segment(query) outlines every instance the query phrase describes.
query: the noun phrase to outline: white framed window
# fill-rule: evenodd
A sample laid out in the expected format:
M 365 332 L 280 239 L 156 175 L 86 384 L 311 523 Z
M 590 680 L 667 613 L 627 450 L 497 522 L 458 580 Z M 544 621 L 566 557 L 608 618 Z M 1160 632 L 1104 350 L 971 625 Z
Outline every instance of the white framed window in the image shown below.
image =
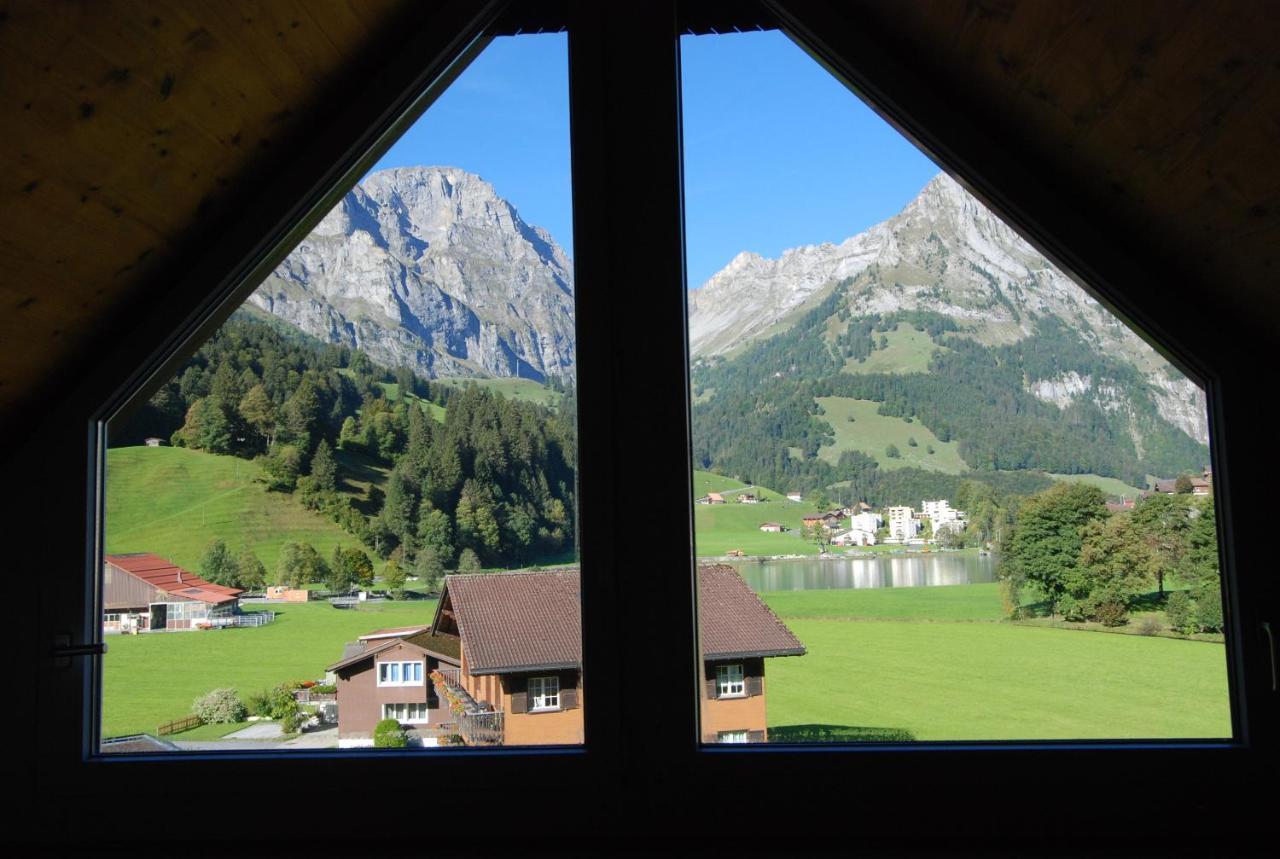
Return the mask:
M 557 676 L 547 676 L 545 677 L 531 677 L 528 682 L 529 711 L 550 710 L 560 710 L 559 687 L 559 680 Z
M 382 719 L 393 719 L 406 724 L 419 724 L 428 722 L 428 707 L 426 703 L 415 702 L 411 703 L 383 703 L 382 708 Z
M 745 697 L 745 685 L 743 665 L 738 663 L 717 666 L 717 698 Z
M 378 686 L 423 686 L 423 661 L 387 661 L 378 663 Z
M 738 731 L 725 731 L 717 733 L 717 742 L 724 744 L 744 744 L 749 742 L 748 731 L 744 730 Z

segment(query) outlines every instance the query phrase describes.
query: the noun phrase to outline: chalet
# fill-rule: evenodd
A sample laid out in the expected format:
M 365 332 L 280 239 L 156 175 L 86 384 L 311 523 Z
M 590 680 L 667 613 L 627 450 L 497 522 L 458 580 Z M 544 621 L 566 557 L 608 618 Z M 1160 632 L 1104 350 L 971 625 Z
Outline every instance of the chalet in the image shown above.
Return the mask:
M 767 522 L 759 525 L 759 530 L 763 532 L 774 533 L 780 533 L 786 529 L 779 523 Z
M 841 527 L 845 517 L 843 509 L 826 513 L 821 517 L 821 521 L 824 528 L 831 530 L 837 529 Z
M 458 732 L 456 719 L 447 705 L 443 706 L 432 676 L 443 668 L 456 670 L 460 664 L 460 645 L 457 637 L 433 635 L 429 626 L 373 631 L 347 646 L 342 659 L 326 669 L 334 676 L 337 689 L 339 748 L 372 747 L 374 730 L 379 720 L 395 718 L 409 734 L 411 745 L 437 746 L 441 738 Z
M 1123 497 L 1118 501 L 1108 501 L 1105 506 L 1109 512 L 1120 512 L 1133 509 L 1136 503 L 1134 498 L 1127 498 Z
M 708 493 L 708 494 L 697 499 L 696 503 L 705 505 L 716 504 L 726 504 L 725 500 L 721 494 L 717 493 Z
M 458 736 L 467 744 L 539 745 L 583 743 L 583 692 L 579 572 L 571 570 L 447 576 L 432 625 L 375 631 L 360 638 L 330 670 L 337 676 L 340 746 L 370 745 L 374 726 L 383 718 L 397 718 L 422 745 L 436 745 L 442 737 Z M 804 647 L 751 590 L 731 566 L 713 565 L 699 568 L 700 615 L 704 650 L 702 699 L 703 739 L 709 742 L 765 741 L 764 658 L 804 654 Z
M 164 440 L 157 437 L 149 437 L 144 440 L 144 444 L 149 447 L 159 447 L 164 444 Z
M 213 584 L 157 555 L 146 553 L 106 555 L 103 576 L 103 632 L 107 633 L 197 629 L 206 624 L 216 624 L 235 615 L 242 590 Z
M 738 496 L 739 503 L 750 504 L 758 504 L 760 499 L 753 493 L 743 493 Z
M 789 501 L 796 502 L 800 502 L 802 499 L 802 494 L 798 491 L 792 491 L 786 492 L 786 497 Z
M 802 527 L 807 530 L 823 526 L 824 521 L 822 516 L 806 516 L 802 518 Z

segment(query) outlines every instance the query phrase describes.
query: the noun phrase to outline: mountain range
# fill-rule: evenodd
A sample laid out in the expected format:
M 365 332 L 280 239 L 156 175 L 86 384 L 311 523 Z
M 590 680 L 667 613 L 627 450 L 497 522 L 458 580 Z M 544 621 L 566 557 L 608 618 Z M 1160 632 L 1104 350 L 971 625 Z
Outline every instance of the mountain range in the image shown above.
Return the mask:
M 452 167 L 413 167 L 375 171 L 354 187 L 250 297 L 249 302 L 323 341 L 359 348 L 382 365 L 409 367 L 420 376 L 515 376 L 537 380 L 571 376 L 575 364 L 572 263 L 547 231 L 529 224 L 480 177 Z
M 955 319 L 964 334 L 987 346 L 1009 345 L 1034 335 L 1038 321 L 1053 317 L 1078 334 L 1094 351 L 1139 370 L 1162 417 L 1203 445 L 1209 443 L 1205 393 L 946 174 L 938 174 L 899 214 L 837 244 L 826 243 L 787 250 L 776 260 L 745 251 L 688 296 L 690 344 L 694 358 L 733 354 L 751 341 L 779 333 L 829 295 L 839 282 L 850 281 L 845 306 L 851 316 L 925 310 Z M 1063 407 L 1086 398 L 1105 410 L 1130 409 L 1130 394 L 1105 381 L 1066 368 L 1045 378 L 1026 378 L 1025 389 L 1040 400 Z

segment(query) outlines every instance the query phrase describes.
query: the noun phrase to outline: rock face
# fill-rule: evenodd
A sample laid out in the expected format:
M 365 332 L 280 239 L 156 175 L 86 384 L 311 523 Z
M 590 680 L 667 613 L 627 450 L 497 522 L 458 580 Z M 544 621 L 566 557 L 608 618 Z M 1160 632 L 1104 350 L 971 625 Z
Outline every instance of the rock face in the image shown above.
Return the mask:
M 481 178 L 453 167 L 392 168 L 372 174 L 350 191 L 249 299 L 254 305 L 323 340 L 362 349 L 380 364 L 409 367 L 422 376 L 517 376 L 539 380 L 572 374 L 575 362 L 572 264 L 547 231 L 530 225 Z
M 1102 353 L 1135 365 L 1147 379 L 1160 414 L 1199 442 L 1208 443 L 1205 393 L 947 175 L 939 173 L 900 214 L 838 244 L 823 244 L 787 250 L 776 261 L 743 252 L 689 296 L 690 347 L 695 357 L 722 354 L 751 339 L 783 330 L 799 313 L 823 299 L 836 282 L 852 278 L 848 308 L 853 315 L 924 309 L 953 317 L 969 335 L 988 345 L 1014 342 L 1034 333 L 1037 318 L 1056 317 Z M 1114 400 L 1115 391 L 1093 390 L 1094 380 L 1075 374 L 1071 377 L 1028 380 L 1028 389 L 1042 399 L 1062 405 L 1085 394 L 1096 400 Z

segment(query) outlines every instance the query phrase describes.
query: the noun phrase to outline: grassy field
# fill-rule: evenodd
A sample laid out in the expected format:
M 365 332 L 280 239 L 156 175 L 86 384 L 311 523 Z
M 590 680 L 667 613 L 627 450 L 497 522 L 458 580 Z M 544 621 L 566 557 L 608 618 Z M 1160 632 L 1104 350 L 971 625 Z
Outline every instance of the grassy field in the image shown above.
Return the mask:
M 771 659 L 768 664 L 768 722 L 776 738 L 830 735 L 835 737 L 934 740 L 1108 738 L 1214 738 L 1230 736 L 1225 657 L 1223 645 L 1170 639 L 1028 627 L 999 622 L 999 600 L 994 584 L 888 590 L 790 592 L 763 596 L 809 649 L 804 657 Z
M 439 422 L 443 424 L 446 411 L 446 408 L 435 403 L 423 399 L 415 394 L 409 393 L 409 400 L 417 402 L 424 411 Z M 383 389 L 384 395 L 389 401 L 394 402 L 400 398 L 399 383 L 380 382 L 379 386 Z
M 847 373 L 911 373 L 926 372 L 932 352 L 939 348 L 927 332 L 915 330 L 911 325 L 899 324 L 894 330 L 885 334 L 889 348 L 875 350 L 861 363 L 851 358 L 846 360 L 843 371 Z
M 727 503 L 722 505 L 694 505 L 696 546 L 699 557 L 717 557 L 739 549 L 750 555 L 817 554 L 818 547 L 800 537 L 801 517 L 819 512 L 812 505 L 787 501 L 784 495 L 764 487 L 752 487 L 752 493 L 766 501 L 756 504 L 743 504 L 736 501 L 736 496 L 747 487 L 742 482 L 710 472 L 694 471 L 694 493 L 696 498 L 713 491 L 723 494 Z M 792 530 L 780 533 L 766 533 L 759 530 L 760 523 L 776 521 Z
M 911 466 L 958 475 L 966 467 L 959 455 L 956 441 L 943 443 L 929 430 L 918 422 L 907 423 L 904 419 L 877 415 L 878 402 L 838 397 L 821 397 L 816 400 L 825 411 L 824 419 L 832 426 L 836 436 L 836 443 L 819 449 L 819 456 L 834 464 L 844 450 L 860 450 L 876 459 L 881 468 L 892 469 Z M 889 458 L 885 452 L 889 444 L 896 445 L 902 456 L 897 459 Z M 917 440 L 915 448 L 909 445 L 908 438 Z M 927 452 L 929 445 L 934 449 L 933 455 Z M 854 422 L 846 420 L 852 414 Z
M 1110 497 L 1119 497 L 1136 498 L 1142 493 L 1138 488 L 1125 483 L 1119 479 L 1092 474 L 1055 474 L 1051 473 L 1047 475 L 1056 481 L 1085 483 L 1097 487 Z
M 212 688 L 233 687 L 243 696 L 289 680 L 322 678 L 326 666 L 341 659 L 344 643 L 374 629 L 431 622 L 435 601 L 424 600 L 393 603 L 376 603 L 359 610 L 338 610 L 325 603 L 273 605 L 279 616 L 271 625 L 255 628 L 110 637 L 103 663 L 103 737 L 154 731 L 159 723 L 189 715 L 192 701 Z
M 252 546 L 270 574 L 275 569 L 281 545 L 290 540 L 310 543 L 327 559 L 337 545 L 355 546 L 359 542 L 330 520 L 304 508 L 292 495 L 268 493 L 263 485 L 254 480 L 259 467 L 250 461 L 180 448 L 127 447 L 108 450 L 105 550 L 112 553 L 153 552 L 195 572 L 208 543 L 216 537 L 224 540 L 233 553 L 239 553 L 246 544 Z
M 443 378 L 435 381 L 459 388 L 472 383 L 511 399 L 528 401 L 547 406 L 557 406 L 561 395 L 550 388 L 533 380 L 513 378 L 486 379 L 482 378 Z

